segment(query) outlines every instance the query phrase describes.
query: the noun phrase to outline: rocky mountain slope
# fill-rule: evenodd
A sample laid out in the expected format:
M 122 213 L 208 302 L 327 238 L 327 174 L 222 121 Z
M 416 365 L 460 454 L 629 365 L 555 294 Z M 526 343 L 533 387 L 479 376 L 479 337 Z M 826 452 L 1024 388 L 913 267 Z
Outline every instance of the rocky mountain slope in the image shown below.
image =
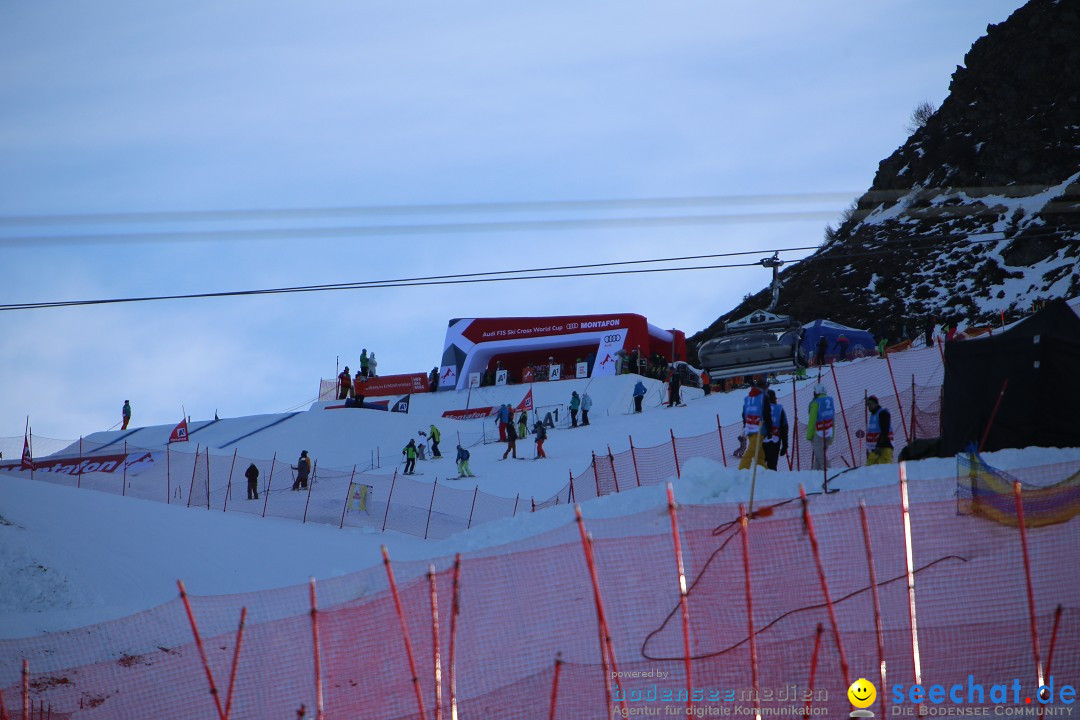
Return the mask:
M 975 42 L 952 76 L 949 95 L 938 110 L 893 155 L 881 162 L 871 187 L 846 214 L 838 229 L 826 228 L 826 242 L 810 259 L 786 266 L 780 275 L 783 285 L 776 311 L 807 321 L 822 317 L 895 337 L 919 331 L 928 320 L 982 322 L 1020 316 L 1038 300 L 1080 294 L 1080 3 L 1073 0 L 1032 0 Z M 723 322 L 768 306 L 772 296 L 767 288 L 749 298 L 690 339 L 694 346 L 718 333 Z

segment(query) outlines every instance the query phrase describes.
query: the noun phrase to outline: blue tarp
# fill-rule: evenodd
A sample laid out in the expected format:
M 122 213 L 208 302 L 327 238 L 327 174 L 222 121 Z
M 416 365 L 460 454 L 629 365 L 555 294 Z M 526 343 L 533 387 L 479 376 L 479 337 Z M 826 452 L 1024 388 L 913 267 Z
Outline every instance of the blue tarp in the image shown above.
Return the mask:
M 873 335 L 868 331 L 846 326 L 827 320 L 819 319 L 803 326 L 803 335 L 800 346 L 807 359 L 812 363 L 815 359 L 819 338 L 824 336 L 828 344 L 826 355 L 826 363 L 839 359 L 839 349 L 837 345 L 837 339 L 842 334 L 848 339 L 848 346 L 845 359 L 850 359 L 874 354 L 876 350 L 876 342 Z

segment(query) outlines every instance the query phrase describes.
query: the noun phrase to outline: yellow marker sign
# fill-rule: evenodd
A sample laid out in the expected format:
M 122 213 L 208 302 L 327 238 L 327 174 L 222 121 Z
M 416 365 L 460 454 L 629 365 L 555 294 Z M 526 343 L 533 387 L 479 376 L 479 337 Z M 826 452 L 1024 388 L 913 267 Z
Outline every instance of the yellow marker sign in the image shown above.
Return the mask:
M 865 709 L 873 705 L 876 699 L 876 687 L 870 682 L 864 678 L 860 678 L 849 687 L 847 695 L 850 702 L 854 707 Z

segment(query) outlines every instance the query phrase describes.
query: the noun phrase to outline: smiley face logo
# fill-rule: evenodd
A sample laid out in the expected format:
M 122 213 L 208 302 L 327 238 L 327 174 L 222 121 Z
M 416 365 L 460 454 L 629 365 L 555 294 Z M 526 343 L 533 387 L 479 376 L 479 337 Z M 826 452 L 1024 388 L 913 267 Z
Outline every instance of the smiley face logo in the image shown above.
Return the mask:
M 870 707 L 876 701 L 876 687 L 870 682 L 864 678 L 860 678 L 849 687 L 847 695 L 850 702 L 854 707 L 864 709 Z

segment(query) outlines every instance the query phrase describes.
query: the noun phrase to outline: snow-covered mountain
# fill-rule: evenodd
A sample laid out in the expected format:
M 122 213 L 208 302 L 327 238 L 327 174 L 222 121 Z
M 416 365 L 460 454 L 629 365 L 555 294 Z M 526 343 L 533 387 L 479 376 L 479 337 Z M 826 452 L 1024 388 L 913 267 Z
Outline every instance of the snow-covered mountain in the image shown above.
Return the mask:
M 826 242 L 812 257 L 784 269 L 778 310 L 805 321 L 823 316 L 897 338 L 921 331 L 929 320 L 976 323 L 1017 318 L 1038 301 L 1080 293 L 1080 90 L 1080 9 L 1075 2 L 1032 0 L 975 42 L 953 75 L 948 97 L 903 146 L 882 162 L 870 188 L 849 208 L 838 228 L 826 228 Z M 767 305 L 771 296 L 766 288 L 747 299 L 690 340 L 699 343 L 713 336 L 722 322 Z

